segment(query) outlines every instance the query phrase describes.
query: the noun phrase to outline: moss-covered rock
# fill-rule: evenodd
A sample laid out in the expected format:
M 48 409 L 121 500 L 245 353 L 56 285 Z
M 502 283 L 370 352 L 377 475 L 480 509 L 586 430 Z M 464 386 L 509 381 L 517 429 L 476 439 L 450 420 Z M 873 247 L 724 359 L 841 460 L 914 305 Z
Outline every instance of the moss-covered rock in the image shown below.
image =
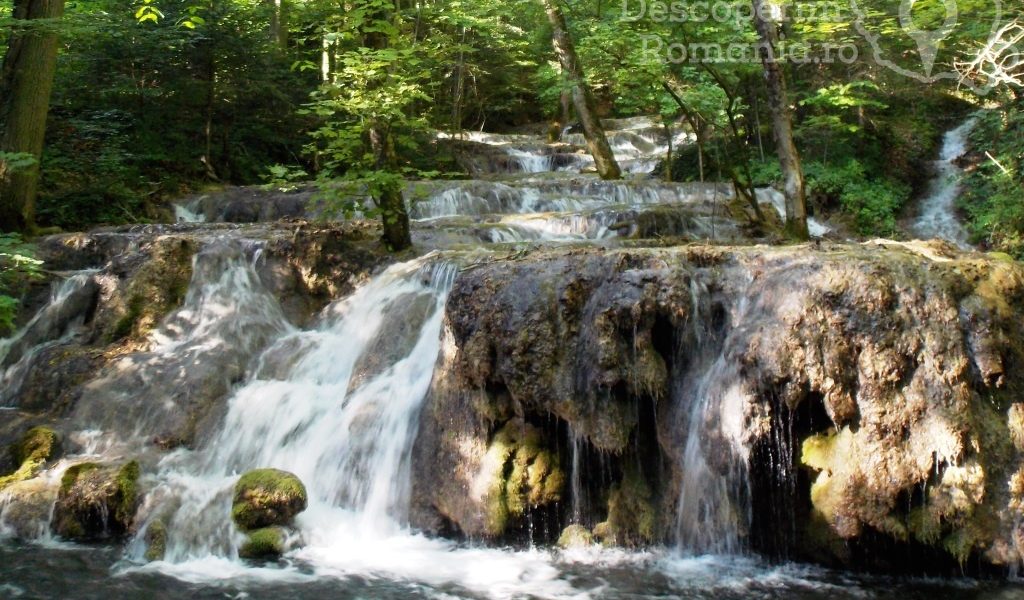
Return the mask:
M 151 257 L 133 275 L 128 284 L 123 305 L 118 312 L 119 316 L 108 334 L 110 342 L 125 338 L 141 339 L 157 326 L 163 317 L 179 306 L 185 298 L 192 275 L 192 260 L 196 247 L 193 241 L 182 238 L 165 240 L 153 245 Z
M 0 478 L 0 491 L 12 484 L 35 477 L 43 468 L 48 461 L 56 457 L 60 451 L 60 437 L 54 430 L 41 426 L 31 429 L 23 435 L 21 439 L 10 447 L 10 453 L 14 463 L 19 466 L 15 472 Z
M 532 509 L 553 504 L 561 499 L 565 481 L 565 477 L 554 454 L 544 446 L 541 432 L 533 426 L 517 419 L 513 419 L 494 435 L 483 462 L 483 468 L 478 475 L 484 497 L 486 534 L 492 537 L 499 537 Z
M 566 527 L 559 536 L 557 544 L 559 548 L 566 549 L 572 549 L 585 548 L 594 545 L 594 535 L 585 526 L 574 524 Z
M 280 527 L 267 527 L 250 532 L 245 543 L 239 548 L 239 557 L 247 559 L 273 559 L 281 556 L 285 552 L 286 531 Z
M 138 482 L 140 467 L 135 460 L 119 466 L 111 466 L 94 463 L 79 463 L 68 468 L 62 479 L 52 523 L 54 533 L 64 538 L 79 541 L 92 541 L 123 536 L 129 532 L 139 503 Z
M 251 531 L 269 527 L 290 525 L 295 516 L 306 509 L 308 501 L 306 487 L 294 474 L 275 469 L 261 469 L 248 472 L 241 477 L 235 487 L 232 514 L 233 521 L 244 531 Z
M 146 546 L 145 559 L 150 562 L 163 560 L 166 554 L 167 534 L 167 527 L 163 520 L 157 519 L 149 524 L 146 530 L 144 538 Z
M 1024 266 L 1001 258 L 961 252 L 945 244 L 879 241 L 866 244 L 820 244 L 785 247 L 566 248 L 538 250 L 463 271 L 448 298 L 444 346 L 414 451 L 413 521 L 428 530 L 481 536 L 480 515 L 486 515 L 491 531 L 506 530 L 512 515 L 503 482 L 515 469 L 498 432 L 509 419 L 552 423 L 543 446 L 565 449 L 578 442 L 611 465 L 601 478 L 586 472 L 587 520 L 600 523 L 594 537 L 624 544 L 656 542 L 664 529 L 657 518 L 678 510 L 691 432 L 697 434 L 711 476 L 736 477 L 735 518 L 734 533 L 774 552 L 816 559 L 826 555 L 893 565 L 906 553 L 930 552 L 928 560 L 1011 565 L 1021 561 L 1020 523 L 1024 513 Z M 695 381 L 712 389 L 701 423 L 692 424 Z M 800 521 L 794 529 L 777 527 L 780 516 Z M 647 477 L 626 472 L 637 457 Z M 803 444 L 803 473 L 787 460 L 798 458 Z
M 608 502 L 608 513 L 607 528 L 602 531 L 603 539 L 617 545 L 636 547 L 650 544 L 657 540 L 656 526 L 658 521 L 658 514 L 654 497 L 654 492 L 636 467 L 625 468 L 623 480 L 613 487 Z

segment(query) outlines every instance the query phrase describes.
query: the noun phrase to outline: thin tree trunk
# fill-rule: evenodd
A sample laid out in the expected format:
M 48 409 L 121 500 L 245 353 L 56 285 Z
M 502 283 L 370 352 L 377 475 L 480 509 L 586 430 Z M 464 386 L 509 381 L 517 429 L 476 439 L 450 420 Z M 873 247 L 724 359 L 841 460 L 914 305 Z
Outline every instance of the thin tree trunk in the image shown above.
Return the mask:
M 596 104 L 589 86 L 586 82 L 584 72 L 580 64 L 563 14 L 556 0 L 542 0 L 553 31 L 552 35 L 553 47 L 562 67 L 563 73 L 571 86 L 574 105 L 579 119 L 583 127 L 588 149 L 594 158 L 597 171 L 603 180 L 621 179 L 621 171 L 614 157 L 601 122 L 596 113 Z
M 58 38 L 55 32 L 29 27 L 12 34 L 4 60 L 0 80 L 0 123 L 4 124 L 0 139 L 0 152 L 31 155 L 36 161 L 30 167 L 14 171 L 6 160 L 0 157 L 0 230 L 30 233 L 35 229 L 34 217 L 40 170 L 39 163 L 44 145 L 45 129 L 56 65 Z M 64 0 L 16 0 L 12 17 L 16 20 L 60 19 L 64 11 Z
M 269 34 L 271 39 L 281 50 L 286 50 L 288 43 L 288 7 L 285 0 L 265 0 L 270 11 L 270 15 Z
M 776 57 L 774 42 L 776 37 L 775 25 L 766 17 L 764 0 L 752 0 L 755 25 L 759 36 L 759 49 L 767 87 L 769 106 L 778 156 L 784 180 L 784 191 L 786 202 L 786 230 L 787 234 L 798 239 L 809 239 L 807 220 L 804 181 L 800 158 L 794 141 L 791 117 L 784 74 Z
M 384 241 L 392 251 L 399 251 L 411 247 L 410 220 L 400 184 L 396 183 L 388 183 L 375 192 L 375 200 L 381 212 Z M 368 135 L 376 169 L 383 172 L 397 173 L 397 158 L 390 124 L 376 120 L 371 124 Z M 367 16 L 368 30 L 364 34 L 364 42 L 367 48 L 375 50 L 383 50 L 388 48 L 389 42 L 387 35 L 380 31 L 374 31 L 372 26 L 389 19 L 391 15 L 389 9 L 381 8 L 376 14 Z M 384 85 L 383 81 L 374 85 Z
M 384 241 L 392 251 L 401 251 L 412 245 L 408 213 L 401 188 L 395 184 L 387 184 L 377 191 L 375 199 L 381 214 Z M 369 138 L 377 170 L 394 171 L 396 160 L 391 132 L 389 127 L 378 122 L 370 128 Z
M 762 133 L 762 126 L 760 116 L 759 95 L 755 89 L 752 93 L 753 101 L 753 109 L 755 120 L 756 134 L 759 151 L 760 159 L 763 163 L 765 160 L 765 152 Z
M 667 147 L 664 178 L 666 182 L 671 183 L 673 179 L 673 133 L 671 123 L 668 119 L 663 119 L 663 124 L 667 138 Z

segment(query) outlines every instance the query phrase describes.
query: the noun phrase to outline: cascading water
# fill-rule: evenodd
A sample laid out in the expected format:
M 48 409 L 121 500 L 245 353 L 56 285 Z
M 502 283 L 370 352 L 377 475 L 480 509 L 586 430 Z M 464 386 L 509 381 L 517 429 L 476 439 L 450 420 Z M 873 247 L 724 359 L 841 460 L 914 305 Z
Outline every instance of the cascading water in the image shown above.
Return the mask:
M 956 163 L 967 151 L 968 138 L 977 123 L 977 119 L 971 118 L 961 125 L 945 134 L 939 160 L 934 163 L 935 175 L 929 187 L 927 195 L 921 202 L 921 213 L 912 226 L 913 233 L 924 239 L 938 238 L 951 242 L 964 249 L 970 249 L 967 232 L 957 218 L 955 203 L 960 194 L 962 171 Z
M 223 427 L 202 451 L 169 458 L 161 468 L 162 483 L 153 496 L 167 499 L 150 507 L 154 518 L 161 518 L 166 506 L 178 505 L 168 520 L 167 561 L 180 562 L 216 555 L 232 558 L 237 554 L 237 541 L 230 522 L 230 491 L 239 473 L 255 468 L 273 467 L 296 473 L 308 486 L 311 507 L 299 520 L 300 531 L 310 549 L 358 538 L 394 534 L 406 517 L 408 497 L 408 460 L 419 407 L 427 391 L 439 349 L 444 300 L 456 270 L 450 263 L 419 260 L 393 267 L 346 300 L 326 309 L 320 329 L 287 333 L 261 354 L 250 381 L 232 395 Z
M 75 335 L 76 327 L 84 321 L 92 305 L 91 297 L 95 290 L 94 269 L 71 275 L 54 286 L 49 303 L 12 337 L 0 340 L 0 408 L 9 407 L 18 396 L 29 368 L 39 353 L 48 348 L 66 341 Z
M 697 278 L 691 280 L 690 295 L 693 310 L 691 335 L 697 358 L 689 373 L 679 379 L 675 393 L 681 399 L 685 421 L 679 425 L 687 431 L 682 460 L 682 478 L 676 523 L 678 548 L 686 555 L 715 554 L 737 554 L 745 548 L 743 543 L 751 521 L 750 488 L 748 469 L 749 449 L 743 440 L 743 414 L 748 394 L 739 383 L 739 363 L 730 355 L 729 338 L 721 339 L 722 332 L 713 329 L 709 289 Z M 734 310 L 729 330 L 745 327 L 750 305 L 744 298 Z
M 293 330 L 276 299 L 262 284 L 255 270 L 259 249 L 244 241 L 217 239 L 202 248 L 193 259 L 191 283 L 182 306 L 171 314 L 149 335 L 147 351 L 128 355 L 119 359 L 88 385 L 88 392 L 78 405 L 72 417 L 82 428 L 107 431 L 124 443 L 163 437 L 180 428 L 188 412 L 184 407 L 228 391 L 231 381 L 242 377 L 251 358 L 274 339 Z

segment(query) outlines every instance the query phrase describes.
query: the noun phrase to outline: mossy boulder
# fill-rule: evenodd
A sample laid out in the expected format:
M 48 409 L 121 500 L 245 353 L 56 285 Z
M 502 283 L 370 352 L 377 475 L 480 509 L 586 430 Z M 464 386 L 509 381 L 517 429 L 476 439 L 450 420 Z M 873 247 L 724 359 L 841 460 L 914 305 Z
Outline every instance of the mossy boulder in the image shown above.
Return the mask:
M 120 466 L 111 466 L 94 463 L 80 463 L 69 468 L 64 474 L 54 511 L 52 526 L 54 533 L 64 538 L 79 541 L 92 541 L 121 537 L 129 532 L 139 503 L 138 482 L 140 471 L 138 462 L 132 461 Z
M 50 428 L 40 426 L 31 429 L 23 435 L 21 439 L 10 447 L 10 453 L 14 463 L 19 466 L 15 472 L 0 478 L 0 491 L 12 484 L 30 479 L 38 474 L 43 468 L 47 462 L 58 455 L 60 450 L 60 436 Z
M 240 558 L 259 560 L 274 559 L 284 554 L 287 536 L 286 531 L 280 527 L 267 527 L 250 532 L 245 543 L 238 549 Z
M 295 516 L 307 508 L 308 501 L 307 492 L 303 483 L 293 474 L 275 469 L 259 469 L 244 474 L 235 485 L 232 517 L 237 526 L 244 531 L 252 531 L 275 526 L 286 526 L 291 524 Z
M 557 543 L 558 547 L 564 549 L 574 549 L 590 547 L 595 543 L 594 535 L 584 526 L 578 524 L 574 524 L 566 527 L 562 532 Z

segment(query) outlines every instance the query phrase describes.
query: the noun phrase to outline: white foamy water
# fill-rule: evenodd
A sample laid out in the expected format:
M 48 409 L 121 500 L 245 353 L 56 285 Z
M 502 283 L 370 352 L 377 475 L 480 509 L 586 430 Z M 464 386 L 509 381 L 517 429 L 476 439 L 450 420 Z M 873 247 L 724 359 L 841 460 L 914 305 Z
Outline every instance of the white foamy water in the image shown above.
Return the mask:
M 467 548 L 411 532 L 406 525 L 409 497 L 409 461 L 421 404 L 427 393 L 440 348 L 443 306 L 456 272 L 453 265 L 429 257 L 392 267 L 346 300 L 326 309 L 319 329 L 287 333 L 261 355 L 253 378 L 232 396 L 221 432 L 202 451 L 181 451 L 163 460 L 156 487 L 143 510 L 151 523 L 158 518 L 167 521 L 167 550 L 164 561 L 128 568 L 126 572 L 155 571 L 194 583 L 240 578 L 301 583 L 317 577 L 372 577 L 439 587 L 454 586 L 492 598 L 592 598 L 565 579 L 554 554 L 546 551 Z M 231 493 L 240 473 L 265 466 L 295 472 L 307 485 L 310 507 L 296 519 L 296 548 L 287 557 L 306 566 L 304 571 L 249 567 L 236 558 L 243 537 L 230 522 Z M 129 554 L 139 561 L 145 551 L 145 526 L 130 547 Z M 414 323 L 413 334 L 405 337 L 387 329 L 405 318 Z
M 177 453 L 163 461 L 152 506 L 146 507 L 152 518 L 168 519 L 167 562 L 175 563 L 236 556 L 241 536 L 232 528 L 230 516 L 230 492 L 240 473 L 251 469 L 273 467 L 294 473 L 307 484 L 310 505 L 297 524 L 309 552 L 329 552 L 332 543 L 350 545 L 353 538 L 365 540 L 386 539 L 401 531 L 408 509 L 410 455 L 419 409 L 428 389 L 440 347 L 443 304 L 456 272 L 452 265 L 426 258 L 392 267 L 344 301 L 327 308 L 321 328 L 288 333 L 264 351 L 249 382 L 232 395 L 221 432 L 201 451 Z M 411 334 L 393 328 L 404 322 Z
M 770 187 L 769 189 L 757 190 L 759 202 L 769 201 L 784 222 L 786 218 L 786 210 L 785 197 L 783 193 Z M 831 232 L 832 228 L 822 223 L 814 218 L 808 218 L 807 222 L 809 235 L 813 238 L 820 238 Z
M 968 137 L 978 122 L 973 118 L 945 134 L 939 160 L 934 162 L 935 176 L 930 184 L 927 196 L 921 201 L 921 213 L 912 226 L 913 233 L 920 238 L 925 239 L 937 238 L 951 242 L 963 249 L 970 249 L 967 232 L 957 218 L 955 203 L 961 192 L 962 171 L 955 162 L 967 152 Z
M 197 200 L 187 204 L 174 204 L 175 220 L 178 223 L 202 223 L 207 221 L 206 217 L 202 212 L 201 202 Z

